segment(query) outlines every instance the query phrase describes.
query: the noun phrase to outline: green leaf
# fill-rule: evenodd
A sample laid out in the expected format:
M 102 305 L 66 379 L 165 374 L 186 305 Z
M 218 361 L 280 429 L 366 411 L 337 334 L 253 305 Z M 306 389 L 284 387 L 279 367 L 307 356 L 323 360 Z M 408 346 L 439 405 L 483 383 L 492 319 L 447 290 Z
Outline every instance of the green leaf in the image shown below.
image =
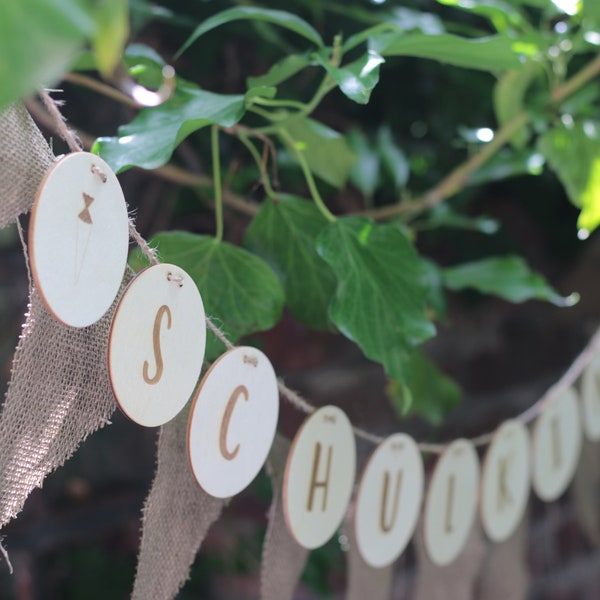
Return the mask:
M 201 36 L 215 28 L 228 23 L 238 20 L 256 20 L 271 23 L 293 31 L 307 39 L 319 47 L 323 47 L 323 40 L 317 31 L 308 23 L 299 17 L 291 13 L 285 11 L 252 7 L 236 7 L 224 11 L 212 16 L 201 23 L 194 31 L 175 56 L 178 57 L 192 44 Z
M 0 111 L 9 104 L 33 92 L 42 84 L 50 85 L 55 83 L 75 59 L 79 50 L 87 38 L 93 34 L 95 26 L 86 2 L 75 0 L 3 0 L 0 19 Z
M 151 246 L 157 248 L 161 261 L 177 265 L 182 268 L 192 277 L 202 296 L 206 315 L 224 332 L 229 341 L 235 344 L 243 336 L 272 328 L 280 319 L 284 298 L 280 283 L 270 267 L 260 258 L 241 248 L 213 238 L 180 231 L 159 233 L 149 241 Z M 224 346 L 211 331 L 207 329 L 207 341 L 206 360 L 213 360 L 225 351 Z
M 406 383 L 390 380 L 387 391 L 392 406 L 400 419 L 404 419 L 409 414 L 417 414 L 424 417 L 433 425 L 440 425 L 449 413 L 457 407 L 461 400 L 462 393 L 459 386 L 450 378 L 438 369 L 436 365 L 419 349 L 412 351 L 409 359 L 408 376 Z
M 494 88 L 493 100 L 496 117 L 500 126 L 505 125 L 524 110 L 525 95 L 531 84 L 540 71 L 539 65 L 530 60 L 524 69 L 516 70 L 509 70 L 500 77 Z M 530 132 L 528 126 L 524 126 L 511 137 L 510 142 L 516 149 L 521 149 L 526 146 L 530 136 Z
M 531 175 L 540 175 L 543 171 L 543 167 L 545 163 L 545 158 L 540 152 L 535 149 L 528 148 L 519 151 L 509 150 L 500 151 L 468 178 L 468 186 L 479 186 L 492 181 L 501 181 L 515 176 L 524 174 Z
M 372 197 L 380 182 L 380 166 L 381 162 L 379 154 L 372 146 L 366 135 L 360 129 L 354 128 L 347 133 L 346 139 L 350 147 L 357 155 L 357 159 L 352 168 L 349 174 L 350 181 L 368 198 Z
M 102 137 L 97 139 L 91 151 L 101 156 L 116 172 L 135 166 L 147 169 L 155 169 L 165 164 L 170 158 L 177 145 L 194 131 L 215 123 L 224 127 L 230 127 L 241 119 L 245 111 L 245 97 L 241 95 L 221 95 L 201 90 L 192 84 L 179 80 L 173 97 L 160 106 L 143 109 L 132 122 L 119 128 L 117 137 Z
M 382 363 L 388 375 L 399 381 L 406 381 L 408 374 L 408 358 L 413 346 L 434 335 L 435 327 L 425 318 L 427 289 L 423 283 L 426 273 L 417 253 L 397 226 L 391 224 L 379 225 L 365 219 L 356 217 L 344 217 L 327 226 L 317 238 L 317 250 L 334 271 L 338 281 L 336 292 L 330 307 L 330 317 L 344 335 L 358 344 L 368 358 Z
M 396 144 L 394 140 L 389 126 L 384 125 L 378 130 L 377 139 L 377 146 L 382 160 L 383 170 L 391 177 L 397 192 L 404 188 L 408 181 L 410 173 L 410 165 L 407 158 L 404 153 Z
M 379 73 L 380 65 L 386 60 L 374 51 L 370 50 L 360 58 L 351 64 L 340 67 L 335 67 L 329 63 L 328 56 L 329 50 L 326 49 L 316 54 L 319 63 L 331 76 L 337 84 L 342 92 L 350 99 L 360 104 L 367 104 L 369 100 L 372 91 L 379 81 Z
M 421 231 L 434 229 L 442 227 L 468 230 L 490 235 L 496 233 L 499 229 L 499 221 L 488 217 L 469 217 L 454 211 L 446 204 L 441 204 L 430 210 L 423 222 L 415 224 L 415 228 Z
M 596 0 L 583 0 L 583 5 L 582 12 L 583 16 L 587 17 L 598 23 L 600 22 L 600 3 Z
M 521 64 L 510 39 L 500 36 L 495 36 L 473 39 L 463 38 L 452 34 L 430 35 L 420 33 L 384 32 L 372 36 L 369 40 L 369 48 L 384 56 L 411 56 L 431 59 L 461 67 L 491 71 L 520 68 Z
M 247 87 L 252 88 L 262 86 L 275 86 L 284 81 L 290 78 L 308 66 L 315 63 L 307 54 L 293 54 L 284 58 L 273 65 L 266 74 L 256 77 L 249 77 L 247 80 Z
M 518 256 L 504 256 L 488 258 L 447 268 L 442 270 L 444 282 L 449 289 L 457 291 L 469 288 L 477 290 L 482 293 L 495 295 L 514 303 L 519 303 L 533 299 L 548 301 L 556 306 L 565 307 L 574 305 L 580 299 L 576 293 L 566 297 L 560 296 L 546 281 L 543 276 L 530 270 L 524 260 Z
M 333 272 L 317 253 L 315 246 L 316 238 L 328 222 L 315 205 L 307 200 L 286 195 L 265 201 L 246 231 L 244 245 L 269 263 L 280 279 L 285 290 L 286 302 L 293 317 L 311 327 L 324 330 L 332 328 L 328 316 L 328 307 L 335 288 L 335 278 Z
M 520 12 L 508 2 L 501 0 L 470 0 L 468 3 L 463 0 L 436 0 L 441 4 L 453 6 L 489 19 L 494 25 L 498 31 L 503 32 L 511 25 L 519 27 L 525 24 L 525 20 Z
M 309 118 L 291 119 L 283 126 L 294 141 L 298 150 L 303 152 L 312 172 L 326 182 L 335 187 L 342 188 L 348 179 L 349 173 L 357 158 L 342 135 L 334 130 L 320 123 Z
M 577 226 L 589 233 L 600 225 L 600 139 L 594 123 L 590 122 L 576 124 L 568 128 L 562 125 L 548 131 L 541 136 L 538 141 L 538 147 L 564 186 L 571 202 L 581 210 Z
M 131 74 L 138 82 L 142 86 L 153 89 L 158 89 L 163 81 L 162 69 L 166 65 L 161 56 L 152 48 L 143 44 L 131 44 L 126 47 L 123 57 L 123 61 Z
M 96 56 L 98 70 L 105 76 L 111 75 L 118 63 L 129 33 L 129 13 L 127 0 L 104 0 L 95 4 L 94 11 L 94 16 L 96 23 L 96 30 L 91 40 L 92 48 Z

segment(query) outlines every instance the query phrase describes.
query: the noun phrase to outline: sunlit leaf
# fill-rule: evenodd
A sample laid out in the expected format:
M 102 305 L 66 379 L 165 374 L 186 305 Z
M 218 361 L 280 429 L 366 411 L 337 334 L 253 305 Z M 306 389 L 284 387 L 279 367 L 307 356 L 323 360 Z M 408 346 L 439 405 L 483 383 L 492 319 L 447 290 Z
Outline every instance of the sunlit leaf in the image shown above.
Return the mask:
M 119 127 L 118 136 L 112 137 L 100 137 L 94 144 L 92 151 L 98 154 L 116 171 L 121 171 L 133 166 L 137 166 L 146 169 L 155 169 L 165 164 L 170 158 L 177 145 L 194 131 L 212 124 L 230 127 L 239 121 L 245 113 L 246 96 L 240 95 L 222 95 L 201 90 L 193 84 L 178 79 L 175 95 L 162 105 L 141 110 L 135 119 L 128 124 Z M 256 89 L 248 93 L 256 93 Z
M 158 234 L 150 240 L 151 246 L 157 248 L 161 261 L 177 265 L 186 271 L 197 285 L 202 297 L 206 314 L 225 334 L 231 343 L 236 343 L 242 336 L 272 328 L 280 320 L 284 297 L 283 290 L 274 272 L 263 260 L 242 248 L 208 237 L 180 231 L 172 231 Z M 211 361 L 225 351 L 225 346 L 207 329 L 207 340 L 206 359 Z M 139 251 L 135 260 L 142 263 Z
M 495 295 L 514 303 L 518 303 L 533 299 L 543 300 L 562 307 L 571 306 L 579 300 L 577 293 L 564 297 L 560 295 L 546 282 L 543 276 L 530 270 L 524 260 L 518 256 L 501 256 L 488 258 L 443 269 L 442 272 L 445 285 L 452 290 L 474 289 L 482 293 Z
M 328 307 L 335 288 L 335 278 L 330 268 L 317 253 L 315 245 L 316 238 L 328 222 L 312 202 L 291 196 L 282 195 L 275 199 L 269 199 L 262 204 L 260 210 L 247 229 L 244 242 L 247 247 L 268 262 L 279 277 L 285 290 L 287 306 L 294 317 L 300 321 L 316 329 L 327 329 L 331 328 L 328 316 Z
M 91 41 L 92 48 L 96 56 L 98 70 L 105 76 L 111 75 L 119 61 L 122 52 L 129 33 L 129 13 L 127 0 L 104 0 L 94 4 L 94 18 L 96 22 L 96 29 Z
M 204 21 L 197 27 L 178 52 L 178 56 L 180 55 L 201 36 L 215 28 L 228 23 L 239 20 L 256 20 L 274 24 L 290 30 L 302 36 L 318 46 L 323 46 L 323 40 L 317 31 L 308 23 L 299 17 L 291 13 L 278 10 L 246 6 L 232 8 L 212 16 Z
M 558 126 L 544 133 L 538 141 L 538 148 L 544 155 L 564 186 L 571 202 L 581 210 L 577 226 L 589 233 L 600 225 L 600 136 L 593 122 L 588 122 L 575 124 L 571 127 Z
M 372 91 L 379 81 L 379 69 L 384 60 L 380 55 L 370 49 L 367 53 L 353 63 L 340 67 L 335 67 L 330 64 L 326 53 L 322 52 L 317 54 L 317 59 L 319 63 L 332 77 L 339 87 L 343 94 L 352 100 L 360 104 L 367 104 L 369 100 Z
M 318 252 L 330 266 L 337 278 L 337 287 L 330 309 L 330 317 L 344 335 L 358 344 L 368 358 L 382 363 L 388 375 L 399 381 L 405 381 L 408 375 L 408 361 L 412 347 L 434 335 L 436 329 L 426 317 L 426 289 L 423 283 L 425 272 L 419 256 L 398 227 L 392 224 L 378 225 L 359 217 L 344 217 L 329 225 L 322 231 L 317 240 Z
M 473 39 L 460 37 L 452 34 L 428 35 L 420 33 L 386 32 L 370 36 L 369 43 L 369 48 L 384 56 L 409 56 L 426 58 L 461 67 L 491 71 L 520 68 L 521 64 L 510 39 L 502 36 L 494 36 Z

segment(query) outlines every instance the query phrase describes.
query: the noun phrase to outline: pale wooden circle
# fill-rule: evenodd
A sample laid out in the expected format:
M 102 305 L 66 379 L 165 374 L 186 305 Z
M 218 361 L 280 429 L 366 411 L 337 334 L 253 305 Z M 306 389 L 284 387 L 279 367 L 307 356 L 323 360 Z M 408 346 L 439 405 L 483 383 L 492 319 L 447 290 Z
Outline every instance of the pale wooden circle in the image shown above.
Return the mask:
M 187 446 L 188 458 L 192 472 L 198 483 L 206 492 L 215 497 L 226 498 L 237 494 L 250 484 L 263 466 L 273 442 L 279 414 L 279 395 L 276 375 L 268 358 L 258 349 L 244 346 L 232 349 L 215 361 L 204 377 L 195 395 L 188 423 Z
M 545 501 L 551 501 L 557 499 L 568 487 L 576 471 L 582 444 L 582 433 L 577 396 L 572 387 L 562 390 L 543 408 L 534 425 L 532 435 L 532 450 L 533 488 L 538 497 Z
M 109 308 L 117 295 L 123 277 L 128 251 L 128 218 L 124 196 L 117 178 L 108 165 L 97 156 L 84 152 L 77 152 L 64 157 L 53 166 L 40 185 L 32 211 L 29 234 L 32 273 L 36 287 L 47 309 L 62 323 L 76 327 L 88 326 L 99 320 Z M 92 171 L 95 165 L 106 178 Z
M 424 514 L 424 543 L 428 556 L 435 565 L 442 566 L 450 564 L 460 553 L 467 539 L 476 516 L 480 467 L 475 447 L 468 439 L 457 439 L 450 444 L 439 458 L 432 475 L 426 496 Z
M 528 429 L 522 422 L 510 420 L 503 423 L 495 432 L 483 462 L 481 485 L 480 511 L 483 528 L 490 541 L 501 542 L 509 538 L 520 522 L 526 508 L 531 487 L 530 450 L 530 441 Z
M 600 441 L 600 354 L 597 354 L 583 372 L 581 392 L 582 396 L 581 400 L 582 404 L 582 424 L 585 435 L 591 441 Z
M 145 269 L 132 280 L 119 301 L 110 330 L 108 348 L 108 369 L 113 392 L 122 411 L 134 422 L 147 427 L 162 425 L 175 417 L 183 408 L 193 392 L 200 374 L 205 350 L 206 328 L 203 302 L 195 283 L 185 271 L 175 265 L 159 264 Z
M 366 563 L 375 568 L 381 568 L 394 562 L 406 547 L 416 527 L 423 497 L 424 475 L 423 463 L 418 447 L 411 437 L 401 432 L 389 437 L 380 444 L 370 457 L 361 477 L 357 494 L 354 521 L 358 549 Z
M 341 523 L 349 504 L 354 482 L 356 463 L 355 439 L 350 421 L 344 412 L 336 406 L 329 405 L 321 408 L 306 419 L 294 438 L 285 468 L 283 490 L 283 504 L 285 520 L 289 531 L 300 545 L 308 549 L 313 549 L 321 546 L 329 540 Z M 316 466 L 316 473 L 313 479 L 313 470 Z

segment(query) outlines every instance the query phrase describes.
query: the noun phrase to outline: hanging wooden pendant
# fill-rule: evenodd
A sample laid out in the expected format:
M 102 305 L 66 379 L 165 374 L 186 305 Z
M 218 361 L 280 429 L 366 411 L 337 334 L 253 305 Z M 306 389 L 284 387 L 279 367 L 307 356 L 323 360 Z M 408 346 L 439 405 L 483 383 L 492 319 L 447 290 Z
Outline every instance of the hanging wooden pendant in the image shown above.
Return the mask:
M 192 472 L 198 483 L 207 493 L 220 498 L 230 497 L 242 491 L 252 482 L 264 464 L 274 439 L 279 413 L 279 395 L 276 375 L 268 358 L 258 349 L 250 347 L 237 347 L 222 355 L 211 367 L 204 377 L 197 390 L 189 418 L 187 441 L 188 457 Z
M 424 542 L 427 553 L 434 564 L 441 566 L 450 564 L 460 553 L 469 535 L 477 510 L 477 505 L 480 467 L 476 451 L 472 443 L 465 439 L 457 439 L 449 445 L 439 459 L 434 469 L 426 496 L 424 512 Z
M 600 441 L 600 354 L 595 356 L 582 374 L 581 394 L 582 414 L 582 424 L 584 432 L 588 440 L 593 441 Z
M 399 433 L 389 437 L 380 444 L 371 456 L 363 472 L 358 488 L 354 518 L 354 523 L 358 548 L 365 562 L 374 568 L 381 568 L 394 562 L 406 547 L 415 529 L 421 508 L 424 482 L 424 472 L 421 454 L 414 440 L 406 434 Z
M 289 530 L 299 544 L 308 549 L 317 548 L 329 540 L 340 525 L 346 512 L 353 488 L 356 464 L 356 452 L 354 435 L 350 421 L 344 412 L 336 406 L 329 405 L 319 409 L 306 419 L 294 438 L 285 468 L 283 491 L 284 517 Z
M 77 152 L 64 157 L 53 166 L 40 185 L 32 211 L 29 232 L 31 264 L 34 283 L 46 307 L 62 323 L 76 327 L 88 326 L 99 320 L 111 306 L 119 290 L 126 265 L 129 238 L 127 209 L 119 182 L 109 166 L 97 156 L 84 152 Z
M 510 420 L 503 423 L 496 431 L 483 461 L 480 504 L 480 512 L 483 529 L 490 540 L 498 543 L 507 540 L 516 529 L 521 521 L 527 505 L 531 486 L 530 467 L 530 445 L 529 432 L 524 424 L 515 420 Z
M 568 487 L 576 471 L 582 444 L 582 433 L 577 395 L 571 387 L 562 390 L 548 402 L 535 422 L 532 433 L 532 462 L 533 488 L 538 497 L 545 501 L 552 501 L 558 498 Z
M 204 308 L 200 294 L 194 282 L 187 273 L 175 265 L 159 264 L 144 270 L 132 280 L 119 301 L 110 330 L 108 348 L 108 367 L 111 384 L 120 409 L 134 422 L 147 427 L 162 425 L 176 416 L 182 409 L 192 394 L 200 374 L 205 351 L 206 331 Z

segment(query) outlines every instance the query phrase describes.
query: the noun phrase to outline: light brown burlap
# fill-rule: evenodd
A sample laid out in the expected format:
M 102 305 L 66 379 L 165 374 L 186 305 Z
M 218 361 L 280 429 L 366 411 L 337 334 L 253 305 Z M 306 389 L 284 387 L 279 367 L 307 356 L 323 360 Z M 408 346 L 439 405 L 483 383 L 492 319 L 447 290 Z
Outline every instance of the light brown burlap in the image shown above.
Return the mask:
M 142 537 L 135 583 L 132 596 L 133 600 L 165 600 L 173 598 L 188 578 L 190 569 L 200 546 L 212 523 L 218 519 L 227 501 L 210 496 L 198 486 L 188 466 L 186 446 L 189 405 L 171 421 L 161 427 L 158 443 L 157 468 L 154 480 L 144 508 Z
M 350 514 L 344 528 L 344 532 L 348 539 L 347 563 L 348 569 L 346 600 L 390 600 L 394 568 L 393 564 L 383 568 L 374 568 L 368 565 L 362 558 L 358 549 L 355 536 L 355 531 Z
M 433 564 L 426 553 L 423 541 L 422 524 L 421 522 L 413 539 L 416 546 L 418 560 L 415 587 L 414 600 L 479 600 L 475 593 L 475 585 L 481 569 L 486 547 L 481 530 L 478 524 L 474 526 L 461 553 L 453 562 L 441 568 Z
M 588 541 L 596 547 L 600 547 L 600 512 L 598 508 L 600 504 L 600 443 L 590 441 L 584 438 L 581 455 L 571 488 L 571 492 L 578 522 Z
M 261 600 L 288 600 L 292 598 L 307 559 L 308 551 L 298 544 L 289 532 L 285 523 L 282 499 L 282 489 L 285 466 L 290 447 L 290 441 L 277 433 L 266 466 L 272 480 L 273 496 L 268 518 L 268 525 L 262 553 L 261 580 Z
M 530 575 L 527 566 L 527 525 L 528 519 L 524 518 L 512 536 L 502 543 L 487 543 L 487 551 L 481 569 L 480 576 L 477 586 L 477 592 L 474 597 L 478 600 L 524 600 L 528 597 Z
M 116 405 L 109 381 L 106 364 L 106 351 L 109 328 L 116 302 L 99 322 L 89 327 L 78 329 L 67 327 L 56 321 L 45 308 L 38 294 L 34 290 L 31 295 L 29 309 L 14 359 L 11 378 L 0 418 L 0 528 L 17 515 L 30 492 L 41 485 L 46 475 L 64 463 L 88 435 L 106 424 Z M 124 283 L 132 276 L 127 272 Z
M 10 106 L 0 114 L 0 131 L 2 138 L 0 146 L 0 229 L 14 222 L 19 215 L 28 211 L 33 203 L 37 189 L 46 172 L 53 163 L 55 158 L 50 148 L 39 130 L 32 120 L 27 111 L 20 103 Z

